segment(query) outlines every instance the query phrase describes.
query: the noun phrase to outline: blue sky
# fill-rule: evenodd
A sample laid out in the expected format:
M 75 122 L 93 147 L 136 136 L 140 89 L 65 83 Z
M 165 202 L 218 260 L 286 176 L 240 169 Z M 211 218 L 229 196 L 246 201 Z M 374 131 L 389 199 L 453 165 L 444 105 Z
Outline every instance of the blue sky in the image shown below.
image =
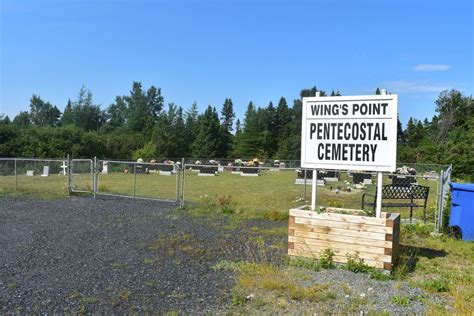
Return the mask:
M 315 86 L 326 91 L 339 90 L 343 95 L 372 94 L 377 86 L 399 95 L 399 114 L 405 124 L 410 116 L 422 119 L 434 115 L 434 102 L 441 90 L 455 88 L 468 95 L 474 91 L 474 10 L 473 1 L 416 1 L 289 1 L 177 1 L 137 1 L 127 0 L 81 1 L 47 0 L 43 1 L 1 0 L 1 55 L 0 112 L 13 117 L 21 110 L 28 110 L 30 97 L 34 93 L 63 109 L 69 98 L 75 99 L 82 84 L 93 92 L 94 100 L 104 108 L 111 104 L 116 96 L 128 94 L 133 81 L 141 81 L 145 88 L 154 85 L 161 88 L 166 102 L 173 102 L 187 109 L 196 100 L 201 110 L 209 104 L 220 108 L 225 98 L 232 98 L 237 115 L 242 118 L 249 100 L 262 107 L 284 95 L 291 104 L 293 99 L 298 98 L 300 89 Z

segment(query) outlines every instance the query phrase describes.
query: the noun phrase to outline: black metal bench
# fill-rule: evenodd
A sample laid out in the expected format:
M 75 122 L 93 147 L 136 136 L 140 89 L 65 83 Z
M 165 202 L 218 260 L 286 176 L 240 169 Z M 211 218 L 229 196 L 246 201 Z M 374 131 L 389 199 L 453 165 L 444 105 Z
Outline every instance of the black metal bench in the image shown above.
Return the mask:
M 412 220 L 412 216 L 413 208 L 418 207 L 423 207 L 423 217 L 424 223 L 426 220 L 426 208 L 429 192 L 429 187 L 425 186 L 418 185 L 414 185 L 407 187 L 403 186 L 383 185 L 382 190 L 382 207 L 410 207 L 410 221 Z M 377 196 L 372 194 L 364 193 L 362 196 L 362 210 L 366 206 L 371 206 L 375 209 Z M 384 202 L 383 200 L 409 200 L 409 202 Z M 373 202 L 369 202 L 365 200 L 365 196 L 370 196 L 374 198 Z M 423 200 L 425 201 L 421 204 L 416 203 L 415 200 Z

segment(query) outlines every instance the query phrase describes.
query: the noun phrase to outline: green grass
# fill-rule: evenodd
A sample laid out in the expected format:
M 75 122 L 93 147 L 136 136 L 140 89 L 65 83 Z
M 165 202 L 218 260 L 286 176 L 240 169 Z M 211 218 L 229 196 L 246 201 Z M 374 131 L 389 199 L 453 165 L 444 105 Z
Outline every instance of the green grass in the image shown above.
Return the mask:
M 195 202 L 213 207 L 218 206 L 223 213 L 242 215 L 247 218 L 252 217 L 262 217 L 274 220 L 286 220 L 288 215 L 288 209 L 310 203 L 311 186 L 307 186 L 306 201 L 304 201 L 304 186 L 294 184 L 296 176 L 295 171 L 263 172 L 259 177 L 244 177 L 225 172 L 213 177 L 202 177 L 193 172 L 186 170 L 186 176 L 184 198 L 186 202 Z M 99 192 L 133 196 L 158 198 L 176 200 L 177 196 L 177 177 L 154 174 L 137 174 L 135 180 L 133 174 L 115 173 L 99 174 Z M 68 177 L 55 175 L 47 177 L 36 176 L 28 177 L 22 175 L 17 178 L 16 191 L 15 189 L 15 176 L 0 176 L 0 194 L 26 195 L 49 199 L 62 197 L 67 195 L 66 183 Z M 374 193 L 376 185 L 369 185 L 363 190 L 352 190 L 347 193 L 345 181 L 350 180 L 344 172 L 339 182 L 328 182 L 325 187 L 318 187 L 317 201 L 319 206 L 326 206 L 359 209 L 363 192 Z M 433 218 L 436 205 L 436 198 L 437 182 L 419 179 L 419 184 L 430 186 L 430 193 L 427 210 L 428 218 Z M 91 182 L 90 173 L 74 174 L 72 183 L 74 189 L 84 191 L 91 191 Z M 386 208 L 387 212 L 401 212 L 403 218 L 407 218 L 409 210 L 405 208 L 400 209 Z M 415 210 L 415 216 L 421 218 L 421 208 Z M 390 183 L 389 179 L 385 176 L 384 183 Z M 137 184 L 134 191 L 134 180 Z
M 422 288 L 429 292 L 437 294 L 441 293 L 452 299 L 454 308 L 458 314 L 470 314 L 474 308 L 474 242 L 467 242 L 443 235 L 441 236 L 431 236 L 429 232 L 433 229 L 428 225 L 416 224 L 418 225 L 402 225 L 401 238 L 401 252 L 398 266 L 396 266 L 394 273 L 394 277 L 400 279 L 407 280 L 414 286 Z

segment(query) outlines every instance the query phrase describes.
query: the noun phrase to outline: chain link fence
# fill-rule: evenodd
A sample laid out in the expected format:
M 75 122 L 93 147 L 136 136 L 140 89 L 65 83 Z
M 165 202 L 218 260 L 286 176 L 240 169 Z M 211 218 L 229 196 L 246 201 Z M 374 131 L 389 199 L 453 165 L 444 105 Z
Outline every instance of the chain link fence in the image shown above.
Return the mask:
M 210 205 L 228 212 L 246 213 L 250 216 L 265 214 L 269 216 L 284 216 L 290 208 L 311 204 L 311 191 L 313 171 L 299 168 L 299 161 L 220 159 L 166 159 L 135 162 L 114 160 L 80 159 L 46 159 L 0 158 L 0 192 L 18 192 L 50 193 L 54 195 L 65 195 L 69 192 L 83 192 L 106 195 L 153 199 L 200 205 Z M 423 220 L 435 224 L 437 232 L 443 224 L 443 211 L 449 187 L 451 168 L 445 165 L 425 164 L 398 164 L 397 172 L 383 175 L 382 211 L 401 213 L 403 219 Z M 373 216 L 375 208 L 377 177 L 376 173 L 334 170 L 318 170 L 316 182 L 317 186 L 317 205 L 321 208 L 359 209 Z
M 176 163 L 136 162 L 132 162 L 105 160 L 98 160 L 96 166 L 97 175 L 96 194 L 123 196 L 138 198 L 146 198 L 177 202 L 180 198 L 180 173 L 181 169 L 180 164 Z
M 69 176 L 70 185 L 69 187 L 72 192 L 94 193 L 94 169 L 93 160 L 89 159 L 72 159 L 70 162 L 70 178 Z
M 23 158 L 0 158 L 0 191 L 9 192 L 15 191 L 20 192 L 29 192 L 34 194 L 59 195 L 63 195 L 67 194 L 68 183 L 67 170 L 68 166 L 67 159 L 45 159 Z

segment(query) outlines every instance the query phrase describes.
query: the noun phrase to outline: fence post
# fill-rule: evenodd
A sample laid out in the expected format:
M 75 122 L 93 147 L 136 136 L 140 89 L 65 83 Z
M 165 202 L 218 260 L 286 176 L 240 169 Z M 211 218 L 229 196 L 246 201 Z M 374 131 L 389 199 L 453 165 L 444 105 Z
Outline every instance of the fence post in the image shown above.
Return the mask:
M 96 198 L 97 186 L 97 158 L 95 155 L 93 162 L 93 185 L 92 183 L 93 190 L 93 194 L 94 198 Z
M 185 160 L 186 159 L 182 158 L 182 173 L 181 190 L 180 207 L 181 208 L 185 207 L 184 206 L 184 198 L 185 180 L 185 170 L 186 172 Z
M 174 163 L 173 168 L 177 171 L 176 174 L 176 202 L 179 202 L 180 198 L 180 188 L 181 174 L 181 170 L 180 166 L 176 163 Z
M 68 195 L 71 195 L 71 175 L 72 177 L 71 172 L 72 168 L 71 167 L 71 159 L 69 154 L 67 157 L 67 183 Z
M 444 219 L 444 207 L 445 201 L 444 197 L 445 193 L 445 182 L 447 179 L 447 177 L 445 175 L 445 171 L 443 170 L 442 169 L 440 179 L 441 183 L 440 196 L 440 204 L 439 209 L 440 207 L 439 213 L 440 211 L 439 226 L 440 231 L 441 233 L 444 223 L 443 224 Z
M 136 163 L 134 163 L 133 166 L 134 166 L 133 170 L 134 170 L 133 188 L 133 197 L 137 196 L 136 195 Z
M 17 160 L 15 157 L 14 162 L 14 166 L 15 182 L 15 191 L 17 190 L 18 184 L 17 168 Z

